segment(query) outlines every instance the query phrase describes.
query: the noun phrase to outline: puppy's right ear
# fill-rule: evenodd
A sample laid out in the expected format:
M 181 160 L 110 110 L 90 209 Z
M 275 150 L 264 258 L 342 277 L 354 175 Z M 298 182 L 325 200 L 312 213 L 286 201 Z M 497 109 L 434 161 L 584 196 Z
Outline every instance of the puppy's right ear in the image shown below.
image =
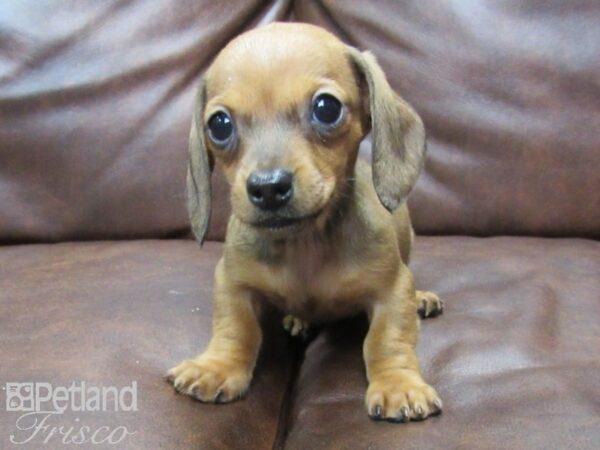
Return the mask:
M 189 140 L 189 157 L 187 175 L 187 188 L 188 210 L 192 231 L 198 242 L 202 245 L 206 236 L 211 212 L 211 188 L 210 177 L 212 170 L 207 149 L 205 143 L 203 127 L 203 116 L 206 100 L 205 83 L 203 79 L 197 91 Z

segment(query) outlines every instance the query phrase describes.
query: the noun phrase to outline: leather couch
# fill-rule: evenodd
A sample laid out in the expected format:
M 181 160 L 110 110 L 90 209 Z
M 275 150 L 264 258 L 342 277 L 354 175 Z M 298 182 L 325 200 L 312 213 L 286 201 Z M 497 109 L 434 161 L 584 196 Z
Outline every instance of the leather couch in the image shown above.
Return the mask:
M 600 57 L 600 4 L 596 1 L 483 0 L 458 2 L 297 0 L 212 2 L 207 0 L 5 1 L 0 6 L 0 243 L 0 380 L 7 402 L 0 404 L 0 448 L 13 448 L 35 430 L 17 422 L 21 414 L 8 409 L 9 382 L 42 382 L 63 387 L 76 380 L 99 386 L 137 384 L 137 411 L 65 411 L 51 420 L 53 425 L 65 427 L 44 445 L 44 429 L 20 448 L 62 448 L 66 428 L 127 427 L 132 433 L 117 448 L 286 449 L 565 449 L 600 449 Z M 418 350 L 425 378 L 436 387 L 445 403 L 444 414 L 421 423 L 393 424 L 368 420 L 363 405 L 366 382 L 360 348 L 366 325 L 361 317 L 328 326 L 306 343 L 289 338 L 281 329 L 276 312 L 264 321 L 266 340 L 248 398 L 230 405 L 206 405 L 176 394 L 161 378 L 168 368 L 201 350 L 210 336 L 212 274 L 221 252 L 228 209 L 227 190 L 221 176 L 214 176 L 215 201 L 209 240 L 201 250 L 190 237 L 184 199 L 187 141 L 195 85 L 215 53 L 237 33 L 276 20 L 293 20 L 323 25 L 354 46 L 374 51 L 394 87 L 420 112 L 428 130 L 429 151 L 426 168 L 409 200 L 417 237 L 412 267 L 419 286 L 437 292 L 446 301 L 444 316 L 423 322 Z M 116 448 L 88 443 L 82 448 Z

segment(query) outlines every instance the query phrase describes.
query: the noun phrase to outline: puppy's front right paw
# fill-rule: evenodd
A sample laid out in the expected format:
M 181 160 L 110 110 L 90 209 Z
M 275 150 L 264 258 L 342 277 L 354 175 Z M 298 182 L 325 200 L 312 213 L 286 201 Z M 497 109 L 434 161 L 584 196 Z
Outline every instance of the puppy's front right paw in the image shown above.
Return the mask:
M 238 363 L 222 359 L 201 356 L 191 360 L 186 360 L 169 370 L 164 379 L 173 384 L 177 392 L 190 396 L 203 402 L 220 403 L 229 402 L 243 397 L 249 386 L 252 376 L 252 372 Z

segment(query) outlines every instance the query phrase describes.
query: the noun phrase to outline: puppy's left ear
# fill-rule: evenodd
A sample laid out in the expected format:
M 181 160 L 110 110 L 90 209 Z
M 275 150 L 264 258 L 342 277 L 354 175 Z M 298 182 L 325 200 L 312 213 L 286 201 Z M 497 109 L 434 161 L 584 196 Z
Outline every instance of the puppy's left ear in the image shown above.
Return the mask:
M 368 93 L 368 100 L 363 107 L 370 123 L 373 141 L 372 160 L 372 170 L 375 189 L 382 204 L 390 211 L 394 211 L 406 198 L 414 186 L 422 168 L 426 151 L 424 126 L 422 120 L 410 105 L 396 94 L 390 86 L 374 55 L 369 52 L 361 52 L 354 48 L 348 46 L 349 56 L 359 73 L 364 79 Z
M 213 166 L 210 160 L 204 137 L 203 124 L 203 116 L 206 100 L 205 83 L 202 79 L 197 92 L 189 140 L 189 155 L 187 175 L 187 188 L 188 210 L 192 231 L 201 246 L 204 241 L 208 228 L 211 212 L 211 187 L 210 178 Z

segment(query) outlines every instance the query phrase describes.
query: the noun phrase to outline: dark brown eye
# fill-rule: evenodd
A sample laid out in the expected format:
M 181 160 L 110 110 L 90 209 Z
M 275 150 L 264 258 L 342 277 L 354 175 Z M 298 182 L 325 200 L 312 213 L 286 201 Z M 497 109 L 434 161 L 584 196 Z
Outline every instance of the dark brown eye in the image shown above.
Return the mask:
M 322 124 L 331 126 L 339 120 L 342 114 L 342 103 L 336 98 L 329 94 L 320 94 L 313 101 L 312 113 L 314 120 Z
M 233 125 L 231 117 L 225 111 L 219 111 L 212 115 L 208 121 L 209 137 L 217 144 L 221 145 L 226 143 L 230 139 L 233 134 Z

